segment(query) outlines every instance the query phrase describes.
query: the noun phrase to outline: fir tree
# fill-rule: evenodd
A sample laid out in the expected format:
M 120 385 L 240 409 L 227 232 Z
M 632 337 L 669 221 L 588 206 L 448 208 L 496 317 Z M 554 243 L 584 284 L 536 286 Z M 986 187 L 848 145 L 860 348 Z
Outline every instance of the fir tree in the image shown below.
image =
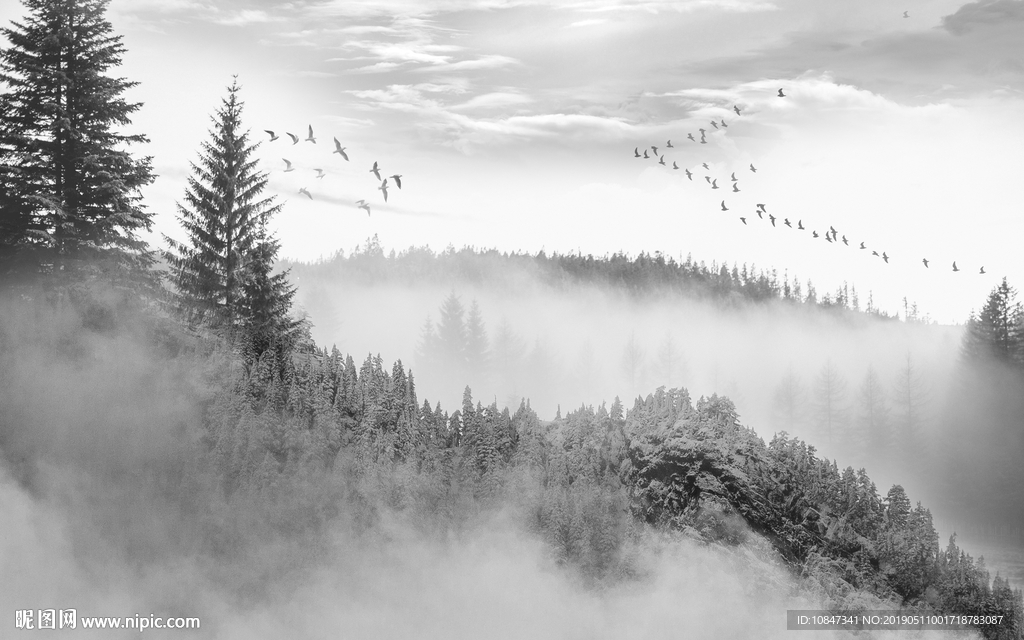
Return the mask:
M 107 75 L 111 68 L 118 66 L 125 50 L 104 14 L 109 0 L 22 0 L 29 13 L 23 22 L 1 30 L 12 46 L 0 51 L 0 82 L 8 88 L 0 98 L 0 273 L 30 277 L 49 274 L 85 276 L 101 274 L 107 279 L 144 279 L 155 285 L 149 270 L 154 261 L 147 244 L 135 234 L 152 226 L 151 214 L 144 210 L 139 189 L 153 181 L 150 157 L 135 158 L 123 148 L 148 141 L 144 135 L 119 133 L 142 104 L 128 102 L 121 96 L 137 83 Z
M 465 348 L 465 359 L 470 373 L 478 379 L 487 373 L 489 366 L 488 340 L 486 330 L 477 301 L 474 299 L 471 303 L 470 310 L 466 321 L 465 332 L 466 337 Z
M 836 444 L 843 435 L 843 429 L 846 424 L 846 382 L 829 358 L 819 373 L 815 387 L 814 406 L 816 426 L 828 445 Z
M 260 144 L 251 144 L 241 122 L 243 104 L 238 97 L 239 87 L 235 79 L 214 117 L 210 140 L 203 143 L 198 164 L 192 162 L 184 204 L 178 204 L 178 220 L 189 237 L 185 243 L 164 236 L 171 249 L 166 254 L 178 294 L 177 309 L 190 324 L 207 324 L 233 331 L 241 325 L 252 323 L 263 324 L 265 317 L 253 318 L 251 306 L 260 302 L 247 296 L 258 295 L 270 308 L 261 309 L 262 314 L 272 315 L 280 320 L 283 307 L 290 303 L 294 290 L 289 288 L 284 277 L 269 275 L 269 265 L 277 251 L 277 243 L 266 235 L 266 225 L 270 218 L 281 210 L 272 197 L 260 197 L 268 182 L 268 176 L 256 169 L 257 161 L 253 156 Z

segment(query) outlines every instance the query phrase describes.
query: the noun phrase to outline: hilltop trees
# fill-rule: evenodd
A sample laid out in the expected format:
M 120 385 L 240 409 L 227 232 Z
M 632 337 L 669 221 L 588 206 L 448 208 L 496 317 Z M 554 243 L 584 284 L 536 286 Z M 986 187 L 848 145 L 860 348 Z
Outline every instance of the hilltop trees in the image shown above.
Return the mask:
M 1024 311 L 1016 298 L 1016 290 L 1010 286 L 1004 277 L 1002 281 L 990 294 L 980 314 L 976 318 L 972 313 L 963 341 L 961 354 L 965 361 L 973 365 L 981 364 L 985 361 L 1011 366 L 1024 367 Z
M 22 0 L 30 13 L 22 22 L 1 30 L 12 46 L 0 52 L 0 80 L 8 89 L 0 95 L 0 238 L 0 273 L 8 276 L 77 278 L 100 274 L 117 282 L 147 276 L 154 259 L 145 242 L 135 234 L 151 227 L 151 216 L 141 203 L 140 188 L 153 181 L 150 157 L 135 158 L 123 148 L 148 141 L 144 135 L 118 133 L 141 104 L 128 102 L 121 96 L 136 83 L 107 75 L 111 68 L 119 65 L 125 49 L 104 16 L 108 0 Z
M 178 204 L 178 219 L 188 235 L 186 243 L 165 237 L 170 249 L 166 254 L 171 270 L 171 279 L 177 289 L 176 310 L 191 326 L 204 325 L 216 328 L 232 338 L 244 337 L 251 356 L 258 356 L 265 349 L 286 344 L 295 338 L 300 323 L 289 318 L 288 314 L 295 291 L 287 282 L 287 274 L 270 275 L 279 244 L 267 231 L 268 222 L 281 208 L 272 197 L 261 197 L 268 181 L 267 175 L 256 169 L 257 161 L 253 156 L 259 144 L 251 144 L 241 122 L 243 103 L 238 99 L 239 86 L 235 80 L 214 116 L 210 140 L 203 143 L 198 165 L 193 162 L 184 204 Z

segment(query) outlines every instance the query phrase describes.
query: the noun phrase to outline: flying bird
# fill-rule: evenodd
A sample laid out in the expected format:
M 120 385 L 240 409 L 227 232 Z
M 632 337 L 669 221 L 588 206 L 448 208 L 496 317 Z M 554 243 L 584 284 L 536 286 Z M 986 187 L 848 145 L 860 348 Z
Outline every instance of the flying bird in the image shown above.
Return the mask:
M 385 178 L 381 185 L 378 188 L 379 191 L 380 189 L 383 193 L 384 199 L 386 203 L 387 201 L 387 194 L 388 194 L 387 190 L 388 186 L 387 183 L 387 179 Z
M 888 264 L 889 258 L 884 251 L 882 254 L 883 261 Z
M 659 164 L 665 166 L 666 166 L 666 163 L 664 161 L 664 157 L 662 154 L 659 159 Z
M 396 174 L 388 177 L 392 178 L 397 186 L 400 190 L 402 188 L 401 181 L 402 175 L 400 174 Z
M 786 97 L 786 95 L 784 93 L 782 88 L 781 87 L 778 91 L 778 97 Z
M 980 269 L 980 270 L 979 274 L 983 275 L 986 273 L 983 265 Z
M 659 155 L 658 152 L 657 147 L 652 145 L 651 148 L 656 156 Z
M 708 184 L 711 184 L 711 180 L 710 176 L 704 176 Z
M 757 170 L 756 169 L 752 163 L 750 165 L 750 171 L 756 173 Z
M 346 147 L 342 147 L 339 142 L 337 138 L 334 137 L 335 151 L 331 153 L 338 153 L 348 162 L 349 158 L 345 152 Z
M 875 250 L 873 250 L 872 253 L 873 256 L 879 256 L 878 252 Z
M 293 146 L 295 143 L 296 145 L 299 140 L 298 136 L 294 134 L 286 132 L 289 137 L 291 137 L 291 138 L 293 142 Z
M 643 154 L 643 158 L 648 159 L 649 159 L 648 150 L 647 152 L 646 148 Z
M 666 144 L 667 148 L 674 148 L 671 142 L 671 140 L 668 140 Z
M 294 167 L 293 169 L 292 164 L 289 160 L 285 159 L 284 159 L 283 160 L 286 164 L 286 168 L 283 172 L 289 172 L 294 171 Z
M 731 175 L 731 181 L 735 182 L 739 181 L 738 180 L 735 175 L 735 173 L 734 171 Z
M 849 243 L 845 235 L 843 235 L 842 240 L 844 244 L 844 245 L 849 246 Z
M 733 183 L 732 188 L 733 186 L 733 192 L 740 192 L 740 189 L 738 189 L 738 183 Z
M 923 257 L 922 262 L 927 269 L 929 265 L 929 261 L 925 258 L 924 259 Z
M 721 203 L 721 210 L 724 212 L 729 210 L 726 206 L 724 200 Z
M 369 204 L 364 200 L 358 200 L 356 203 L 359 208 L 366 210 L 369 218 L 371 212 Z
M 724 117 L 721 121 L 721 126 L 724 128 L 728 128 L 728 126 L 724 119 Z
M 775 222 L 776 218 L 773 215 L 769 214 L 769 218 L 773 227 L 775 227 Z
M 831 243 L 833 242 L 833 239 L 831 235 L 827 232 L 825 237 L 828 242 Z
M 904 11 L 903 16 L 901 17 L 905 18 L 909 18 L 909 14 L 908 11 Z
M 693 133 L 688 133 L 687 136 L 691 141 L 696 141 L 692 134 Z
M 378 180 L 380 180 L 381 179 L 379 171 L 378 163 L 375 161 L 372 167 L 369 171 L 369 172 L 373 173 Z
M 802 224 L 802 219 L 800 220 L 798 220 L 798 227 L 797 225 L 798 230 L 805 230 L 805 229 Z
M 692 174 L 690 170 L 686 169 L 684 169 L 686 175 L 688 179 L 692 181 Z
M 711 125 L 715 127 L 716 129 L 716 131 L 719 127 L 717 123 L 713 120 L 711 121 Z
M 309 125 L 308 128 L 308 135 L 306 139 L 304 140 L 311 142 L 315 144 L 316 142 L 311 125 Z
M 673 161 L 673 168 L 674 170 L 678 170 L 679 168 L 676 162 L 677 161 Z
M 760 209 L 765 212 L 766 212 L 766 205 L 764 204 L 759 204 L 761 203 L 757 204 L 756 203 L 756 207 Z
M 700 143 L 702 144 L 706 144 L 707 142 L 705 138 L 705 136 L 702 132 Z
M 785 218 L 784 220 L 784 224 L 788 227 L 792 228 L 792 226 L 788 218 Z
M 319 179 L 321 179 L 326 175 L 322 169 L 316 168 L 317 169 L 314 169 L 317 173 L 319 175 L 315 176 Z
M 718 189 L 717 184 L 717 179 L 713 179 L 711 185 L 712 183 L 712 189 Z
M 955 260 L 953 263 L 952 270 L 955 272 L 959 272 L 960 270 L 957 266 Z
M 642 156 L 639 154 L 638 147 L 635 147 L 634 153 L 636 158 L 640 158 Z
M 299 189 L 298 193 L 302 194 L 306 196 L 310 199 L 312 200 L 312 197 L 310 193 L 304 187 Z
M 864 242 L 861 242 L 859 248 L 861 249 L 865 249 L 868 247 L 866 247 Z
M 756 212 L 759 218 L 762 219 L 763 219 L 762 211 L 758 209 Z
M 740 219 L 743 223 L 745 226 L 747 223 L 746 218 L 744 217 L 740 217 Z
M 276 135 L 274 131 L 269 130 L 265 130 L 266 133 L 270 134 L 271 138 L 270 139 L 271 142 L 276 141 L 279 137 L 280 136 Z
M 813 238 L 818 238 L 819 236 L 820 235 L 816 232 L 818 231 L 812 231 L 812 234 Z
M 706 168 L 704 169 L 709 170 L 709 167 L 707 163 L 702 163 L 703 168 Z
M 740 113 L 740 110 L 737 105 L 736 107 L 735 105 L 734 105 L 733 109 L 736 113 L 739 117 Z

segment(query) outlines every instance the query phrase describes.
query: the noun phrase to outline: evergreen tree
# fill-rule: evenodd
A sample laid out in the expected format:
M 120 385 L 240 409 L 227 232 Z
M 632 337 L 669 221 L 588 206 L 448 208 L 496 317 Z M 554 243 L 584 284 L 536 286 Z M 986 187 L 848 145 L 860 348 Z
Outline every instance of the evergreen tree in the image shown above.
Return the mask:
M 772 412 L 772 420 L 774 428 L 781 431 L 795 432 L 799 431 L 804 419 L 804 391 L 799 378 L 791 366 L 780 381 L 774 393 Z
M 1008 365 L 1014 364 L 1019 365 L 1024 364 L 1024 315 L 1020 303 L 1016 301 L 1016 290 L 1008 285 L 1007 278 L 1003 278 L 1001 284 L 994 288 L 980 314 L 976 317 L 972 316 L 968 323 L 962 345 L 962 356 L 971 364 L 978 364 L 989 360 Z
M 465 332 L 466 336 L 465 349 L 465 359 L 470 373 L 478 379 L 487 373 L 489 366 L 488 339 L 487 334 L 478 303 L 475 299 L 471 302 L 470 310 L 466 322 Z
M 684 374 L 686 363 L 682 354 L 670 334 L 667 332 L 658 349 L 655 368 L 658 376 L 658 383 L 671 387 L 676 386 Z
M 862 445 L 866 456 L 874 461 L 889 459 L 892 445 L 892 436 L 889 412 L 881 382 L 873 366 L 870 365 L 859 390 L 859 421 L 858 445 Z
M 284 278 L 269 278 L 269 263 L 276 253 L 277 244 L 266 236 L 266 225 L 270 218 L 281 210 L 272 197 L 260 197 L 268 182 L 268 175 L 255 169 L 258 161 L 253 157 L 260 143 L 249 144 L 248 132 L 242 129 L 241 118 L 243 104 L 238 97 L 239 87 L 235 79 L 212 120 L 211 140 L 203 143 L 199 164 L 192 163 L 184 205 L 178 204 L 178 220 L 188 234 L 188 242 L 180 242 L 164 236 L 171 250 L 165 254 L 172 270 L 171 278 L 178 292 L 177 309 L 191 325 L 206 324 L 232 331 L 252 318 L 246 318 L 246 307 L 256 303 L 246 298 L 246 286 L 252 287 L 251 278 L 263 272 L 266 281 L 255 286 L 256 291 L 270 287 L 268 301 L 290 303 L 294 290 L 289 289 Z M 250 264 L 262 260 L 264 265 Z
M 838 444 L 844 435 L 843 430 L 846 425 L 846 383 L 831 359 L 827 359 L 819 373 L 815 386 L 815 395 L 813 399 L 815 426 L 828 445 Z
M 149 271 L 154 259 L 146 244 L 135 234 L 152 226 L 151 214 L 144 210 L 139 189 L 153 181 L 150 157 L 135 158 L 123 148 L 148 141 L 144 135 L 119 133 L 142 104 L 128 102 L 121 96 L 137 83 L 107 75 L 110 69 L 119 65 L 125 49 L 104 15 L 109 0 L 22 0 L 29 13 L 23 22 L 1 30 L 11 45 L 0 52 L 0 82 L 8 89 L 0 94 L 0 274 L 30 277 L 49 274 L 85 276 L 101 274 L 107 279 L 154 282 Z
M 465 375 L 466 349 L 467 335 L 464 308 L 458 297 L 453 291 L 443 302 L 440 308 L 440 319 L 437 326 L 437 347 L 443 369 L 443 375 L 447 378 L 455 378 L 457 383 Z
M 635 338 L 635 333 L 631 332 L 630 337 L 622 353 L 621 360 L 621 364 L 622 370 L 629 384 L 629 393 L 635 392 L 639 383 L 644 363 L 645 355 L 644 351 Z
M 908 351 L 904 365 L 897 374 L 893 388 L 894 430 L 895 450 L 904 464 L 913 465 L 923 457 L 921 430 L 924 424 L 928 398 L 928 392 L 924 381 L 916 369 L 911 355 Z

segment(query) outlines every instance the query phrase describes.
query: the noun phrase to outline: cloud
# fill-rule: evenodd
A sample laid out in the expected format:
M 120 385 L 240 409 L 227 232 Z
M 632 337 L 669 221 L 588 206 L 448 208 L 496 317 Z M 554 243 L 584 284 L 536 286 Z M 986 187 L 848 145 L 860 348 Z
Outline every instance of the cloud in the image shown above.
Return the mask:
M 490 93 L 478 95 L 463 103 L 449 107 L 451 110 L 462 110 L 496 108 L 530 103 L 534 101 L 528 96 L 514 92 L 493 92 Z
M 1017 28 L 1019 31 L 1024 25 L 1024 3 L 1020 0 L 983 0 L 962 5 L 955 13 L 942 18 L 942 27 L 954 35 L 963 35 L 979 27 Z

